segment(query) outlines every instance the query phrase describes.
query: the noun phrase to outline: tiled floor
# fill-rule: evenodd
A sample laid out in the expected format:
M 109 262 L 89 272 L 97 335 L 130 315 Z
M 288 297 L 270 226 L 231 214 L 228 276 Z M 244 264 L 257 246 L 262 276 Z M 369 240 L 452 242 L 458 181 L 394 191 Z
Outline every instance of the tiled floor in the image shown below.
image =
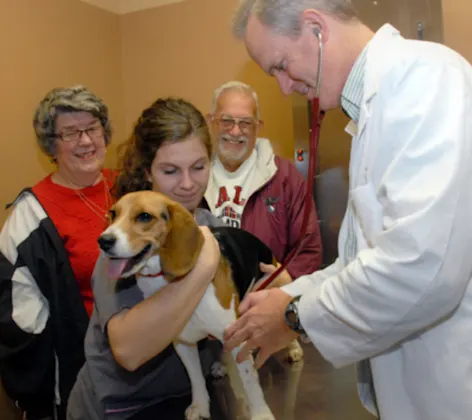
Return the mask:
M 260 371 L 260 379 L 268 402 L 277 420 L 371 420 L 375 419 L 360 405 L 355 386 L 355 372 L 354 367 L 336 370 L 326 363 L 315 349 L 309 345 L 304 345 L 305 357 L 303 361 L 291 366 L 272 357 Z M 247 420 L 239 414 L 227 379 L 223 379 L 210 384 L 212 404 L 212 420 Z M 146 415 L 141 415 L 138 419 L 155 419 L 184 420 L 184 411 L 190 402 L 189 398 L 183 398 L 172 402 L 153 410 Z

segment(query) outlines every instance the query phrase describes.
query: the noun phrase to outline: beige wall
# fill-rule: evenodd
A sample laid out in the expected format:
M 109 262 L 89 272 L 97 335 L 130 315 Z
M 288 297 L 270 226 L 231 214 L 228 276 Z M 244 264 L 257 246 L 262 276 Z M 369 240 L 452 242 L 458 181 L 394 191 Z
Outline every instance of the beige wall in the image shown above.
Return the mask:
M 291 100 L 282 96 L 274 80 L 268 77 L 249 60 L 242 44 L 234 40 L 229 31 L 229 19 L 236 1 L 204 0 L 192 0 L 120 16 L 75 0 L 0 0 L 0 49 L 5 59 L 0 67 L 0 91 L 4 100 L 4 110 L 2 114 L 2 153 L 0 157 L 0 175 L 9 180 L 0 190 L 0 225 L 8 214 L 3 208 L 24 186 L 31 186 L 54 168 L 36 146 L 31 124 L 32 116 L 37 103 L 50 88 L 78 83 L 85 84 L 109 103 L 115 134 L 106 165 L 115 165 L 115 147 L 127 137 L 135 120 L 143 109 L 159 96 L 178 95 L 192 101 L 205 113 L 209 111 L 213 89 L 229 79 L 238 79 L 251 84 L 259 92 L 262 116 L 266 123 L 261 135 L 269 137 L 274 143 L 276 152 L 289 158 L 293 155 L 293 142 Z
M 231 37 L 228 21 L 237 0 L 195 0 L 182 2 L 122 16 L 118 16 L 75 0 L 0 0 L 0 49 L 4 58 L 0 67 L 0 91 L 3 99 L 2 126 L 2 152 L 0 156 L 0 173 L 6 181 L 0 190 L 0 224 L 7 215 L 2 206 L 11 200 L 21 188 L 34 183 L 53 168 L 35 146 L 31 118 L 35 107 L 46 91 L 55 86 L 83 83 L 102 96 L 109 105 L 115 128 L 114 146 L 128 136 L 133 123 L 142 109 L 159 96 L 172 95 L 183 96 L 193 102 L 204 112 L 209 112 L 213 88 L 230 79 L 239 79 L 254 85 L 260 96 L 262 116 L 266 123 L 262 134 L 270 138 L 279 154 L 292 158 L 293 150 L 293 125 L 290 99 L 282 96 L 274 80 L 268 77 L 249 60 L 242 44 Z M 472 61 L 471 31 L 467 17 L 472 15 L 472 4 L 467 0 L 443 0 L 445 43 L 456 49 Z M 106 164 L 115 165 L 115 155 L 112 147 Z
M 273 141 L 277 153 L 289 158 L 293 157 L 293 128 L 291 100 L 282 96 L 274 80 L 264 75 L 260 69 L 249 60 L 242 44 L 234 40 L 229 31 L 229 19 L 237 0 L 191 0 L 122 16 L 118 16 L 75 0 L 0 0 L 0 50 L 2 54 L 0 73 L 2 147 L 0 157 L 0 176 L 3 181 L 0 190 L 0 225 L 6 216 L 3 205 L 14 198 L 21 188 L 33 184 L 53 168 L 36 147 L 31 124 L 34 108 L 47 90 L 59 85 L 66 86 L 77 83 L 85 84 L 102 97 L 109 106 L 115 129 L 114 144 L 118 144 L 128 135 L 133 123 L 143 109 L 159 96 L 178 95 L 192 101 L 205 113 L 209 111 L 213 88 L 230 79 L 238 79 L 252 84 L 259 94 L 262 114 L 266 124 L 262 133 Z M 455 48 L 472 62 L 471 29 L 469 22 L 472 11 L 470 0 L 443 0 L 445 44 Z M 0 419 L 5 420 L 12 418 L 0 390 Z M 113 166 L 116 162 L 113 146 L 106 164 Z
M 32 185 L 49 172 L 53 168 L 36 146 L 31 123 L 34 110 L 38 102 L 49 89 L 61 85 L 66 86 L 78 83 L 86 84 L 109 104 L 118 139 L 123 136 L 124 119 L 122 93 L 120 21 L 118 16 L 75 0 L 0 0 L 0 49 L 2 57 L 0 65 L 0 83 L 1 107 L 0 120 L 1 134 L 0 177 L 2 181 L 0 191 L 0 225 L 7 214 L 3 206 L 12 200 L 23 187 Z M 13 410 L 0 389 L 0 420 L 14 419 Z
M 472 28 L 471 24 L 472 12 L 472 2 L 469 0 L 442 0 L 444 33 L 444 43 L 457 51 L 472 63 L 472 45 L 471 41 L 472 37 Z
M 127 136 L 134 121 L 144 107 L 161 95 L 179 95 L 195 103 L 204 112 L 209 112 L 213 88 L 230 79 L 239 79 L 253 85 L 259 93 L 262 113 L 267 125 L 262 134 L 271 138 L 275 143 L 277 152 L 291 158 L 293 147 L 291 101 L 280 94 L 275 81 L 267 77 L 254 65 L 250 63 L 242 44 L 233 40 L 228 28 L 228 23 L 235 1 L 207 0 L 194 0 L 165 6 L 161 8 L 119 16 L 76 0 L 0 0 L 0 49 L 3 58 L 0 68 L 0 90 L 3 101 L 1 117 L 2 137 L 2 152 L 0 156 L 0 175 L 3 182 L 0 191 L 0 225 L 8 214 L 3 208 L 23 187 L 32 185 L 52 170 L 52 166 L 36 146 L 31 122 L 35 107 L 49 89 L 78 83 L 85 84 L 104 99 L 109 106 L 115 130 L 113 142 L 115 146 Z M 14 413 L 0 390 L 0 419 L 10 420 Z M 115 150 L 112 146 L 106 164 L 115 165 Z
M 293 158 L 293 138 L 291 100 L 281 94 L 274 79 L 269 78 L 254 64 L 250 61 L 242 43 L 235 40 L 229 30 L 229 22 L 236 0 L 192 0 L 134 13 L 122 17 L 122 48 L 126 126 L 129 131 L 141 111 L 159 96 L 178 95 L 190 100 L 205 113 L 210 111 L 212 92 L 218 85 L 232 79 L 238 79 L 252 85 L 259 94 L 262 117 L 265 121 L 265 128 L 261 134 L 268 137 L 273 141 L 276 152 L 289 158 Z
M 0 191 L 0 225 L 6 216 L 4 205 L 13 199 L 22 188 L 33 184 L 54 168 L 36 146 L 32 126 L 32 118 L 35 107 L 49 89 L 58 86 L 67 86 L 78 83 L 85 84 L 104 99 L 109 106 L 116 130 L 116 140 L 123 136 L 124 122 L 122 92 L 120 22 L 118 16 L 75 0 L 0 0 L 0 49 L 2 56 L 0 68 L 0 90 L 2 99 L 0 173 L 3 182 Z M 114 160 L 112 147 L 109 162 Z

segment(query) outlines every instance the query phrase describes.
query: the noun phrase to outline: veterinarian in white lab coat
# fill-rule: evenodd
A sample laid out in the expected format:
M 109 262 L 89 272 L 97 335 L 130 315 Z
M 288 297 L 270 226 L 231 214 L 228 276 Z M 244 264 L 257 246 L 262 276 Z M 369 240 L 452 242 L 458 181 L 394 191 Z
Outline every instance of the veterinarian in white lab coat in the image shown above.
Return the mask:
M 350 189 L 348 207 L 342 224 L 338 245 L 340 258 L 325 270 L 302 277 L 282 289 L 252 293 L 242 305 L 243 316 L 226 331 L 227 349 L 247 340 L 245 351 L 260 348 L 258 365 L 295 336 L 294 330 L 306 335 L 326 359 L 338 367 L 358 362 L 359 395 L 367 409 L 384 420 L 468 420 L 472 418 L 472 259 L 471 255 L 472 237 L 472 72 L 470 64 L 458 54 L 441 45 L 405 39 L 391 25 L 385 25 L 374 34 L 355 17 L 348 0 L 308 0 L 297 2 L 272 1 L 272 8 L 266 9 L 266 1 L 243 1 L 235 20 L 235 31 L 243 36 L 250 54 L 261 67 L 276 78 L 285 94 L 297 91 L 312 99 L 316 82 L 319 46 L 315 31 L 321 34 L 324 50 L 320 98 L 321 108 L 325 110 L 341 106 L 352 119 L 349 130 L 353 134 L 349 173 Z M 249 19 L 241 12 L 255 3 L 257 8 L 250 11 Z

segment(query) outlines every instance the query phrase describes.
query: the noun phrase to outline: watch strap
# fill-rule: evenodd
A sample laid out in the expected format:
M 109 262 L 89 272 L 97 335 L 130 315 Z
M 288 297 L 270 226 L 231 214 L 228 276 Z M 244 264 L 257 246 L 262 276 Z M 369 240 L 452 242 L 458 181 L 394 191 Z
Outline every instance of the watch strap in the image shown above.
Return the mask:
M 289 303 L 285 311 L 285 322 L 292 330 L 296 332 L 302 336 L 307 337 L 306 331 L 302 327 L 300 320 L 298 308 L 298 303 L 301 296 L 295 296 Z

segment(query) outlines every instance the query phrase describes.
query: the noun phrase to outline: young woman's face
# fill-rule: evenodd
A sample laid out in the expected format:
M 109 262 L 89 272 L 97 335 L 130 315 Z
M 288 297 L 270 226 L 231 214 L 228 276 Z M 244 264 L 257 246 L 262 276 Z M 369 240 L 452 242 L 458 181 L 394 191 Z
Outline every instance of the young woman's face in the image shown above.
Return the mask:
M 207 187 L 210 171 L 210 158 L 202 140 L 195 136 L 191 136 L 182 141 L 167 142 L 162 145 L 157 152 L 151 166 L 150 180 L 152 183 L 152 189 L 166 195 L 173 200 L 178 202 L 184 206 L 187 210 L 192 211 L 197 208 L 201 201 Z

